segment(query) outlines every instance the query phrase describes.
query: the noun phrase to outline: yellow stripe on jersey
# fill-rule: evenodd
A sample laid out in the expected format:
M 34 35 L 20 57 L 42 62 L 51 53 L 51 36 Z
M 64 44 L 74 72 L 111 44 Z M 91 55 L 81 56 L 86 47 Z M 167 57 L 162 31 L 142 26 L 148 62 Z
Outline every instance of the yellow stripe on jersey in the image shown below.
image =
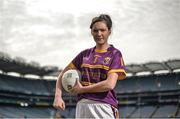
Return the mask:
M 71 62 L 68 66 L 69 69 L 77 69 L 73 63 Z
M 109 67 L 108 66 L 100 65 L 94 65 L 86 64 L 82 64 L 81 67 L 94 68 L 99 68 L 107 70 L 109 70 Z
M 121 73 L 123 74 L 118 76 L 118 80 L 120 80 L 125 79 L 126 75 L 126 73 L 124 69 L 113 69 L 109 71 L 108 74 L 111 73 Z
M 123 69 L 113 69 L 109 71 L 108 74 L 111 73 L 117 72 L 121 72 L 126 74 L 125 70 Z

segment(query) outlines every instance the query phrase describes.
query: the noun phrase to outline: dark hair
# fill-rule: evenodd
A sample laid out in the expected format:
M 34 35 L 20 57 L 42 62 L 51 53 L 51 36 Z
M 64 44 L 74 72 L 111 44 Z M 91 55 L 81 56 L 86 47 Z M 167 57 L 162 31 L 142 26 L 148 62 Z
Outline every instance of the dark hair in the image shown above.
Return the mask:
M 90 28 L 91 30 L 93 26 L 96 22 L 103 21 L 105 22 L 109 30 L 112 28 L 112 21 L 110 16 L 106 14 L 100 14 L 100 16 L 96 17 L 93 18 L 90 26 Z

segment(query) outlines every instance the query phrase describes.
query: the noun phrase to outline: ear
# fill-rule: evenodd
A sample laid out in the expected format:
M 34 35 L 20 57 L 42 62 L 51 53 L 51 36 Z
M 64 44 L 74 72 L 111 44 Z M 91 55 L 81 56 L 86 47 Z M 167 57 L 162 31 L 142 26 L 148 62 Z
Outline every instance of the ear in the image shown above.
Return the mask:
M 109 36 L 111 33 L 111 28 L 109 31 Z

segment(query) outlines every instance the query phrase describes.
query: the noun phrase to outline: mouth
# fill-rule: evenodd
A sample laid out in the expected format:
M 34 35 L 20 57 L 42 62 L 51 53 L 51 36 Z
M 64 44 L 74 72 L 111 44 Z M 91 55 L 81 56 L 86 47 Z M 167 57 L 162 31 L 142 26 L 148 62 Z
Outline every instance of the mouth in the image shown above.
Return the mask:
M 97 37 L 96 40 L 98 41 L 103 40 L 103 38 Z
M 103 43 L 104 42 L 103 38 L 96 38 L 95 42 L 96 41 L 98 43 Z

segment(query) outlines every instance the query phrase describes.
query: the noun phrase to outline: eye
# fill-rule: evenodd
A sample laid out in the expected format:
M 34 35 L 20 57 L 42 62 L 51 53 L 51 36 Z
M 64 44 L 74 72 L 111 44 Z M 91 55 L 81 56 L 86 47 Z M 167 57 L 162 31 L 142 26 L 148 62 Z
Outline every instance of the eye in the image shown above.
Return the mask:
M 102 32 L 106 31 L 106 29 L 100 29 L 101 33 Z
M 97 29 L 93 29 L 93 32 L 98 32 L 98 30 Z

